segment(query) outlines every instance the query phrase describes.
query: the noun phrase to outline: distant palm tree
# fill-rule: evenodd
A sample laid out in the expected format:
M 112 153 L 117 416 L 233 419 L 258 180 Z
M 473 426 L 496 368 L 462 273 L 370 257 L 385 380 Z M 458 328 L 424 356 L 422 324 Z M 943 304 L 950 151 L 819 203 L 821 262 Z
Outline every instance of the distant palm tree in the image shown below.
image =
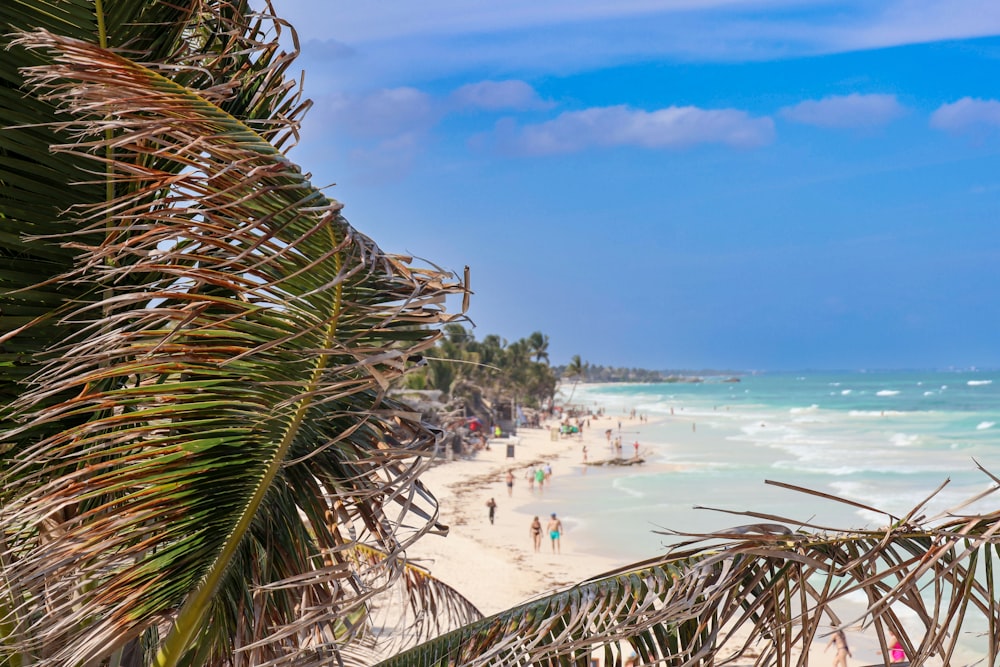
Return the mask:
M 582 361 L 580 355 L 574 355 L 565 370 L 565 375 L 573 380 L 573 383 L 570 395 L 565 403 L 570 404 L 575 393 L 576 385 L 586 376 L 586 365 Z
M 585 365 L 582 361 L 580 355 L 575 355 L 571 358 L 571 362 L 566 366 L 566 375 L 570 378 L 572 378 L 578 381 L 585 376 Z
M 544 359 L 547 363 L 549 360 L 548 350 L 549 342 L 549 336 L 539 331 L 534 331 L 527 339 L 527 343 L 536 362 L 540 362 Z

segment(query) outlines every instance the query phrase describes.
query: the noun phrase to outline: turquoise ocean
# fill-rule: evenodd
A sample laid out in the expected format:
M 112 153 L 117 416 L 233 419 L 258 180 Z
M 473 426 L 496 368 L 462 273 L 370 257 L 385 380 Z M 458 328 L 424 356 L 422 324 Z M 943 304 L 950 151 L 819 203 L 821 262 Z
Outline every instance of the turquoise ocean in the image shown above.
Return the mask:
M 572 395 L 573 404 L 604 410 L 605 418 L 591 421 L 590 428 L 621 435 L 627 457 L 638 440 L 646 464 L 629 467 L 586 467 L 563 462 L 546 494 L 547 504 L 565 519 L 568 541 L 580 550 L 597 552 L 630 562 L 654 555 L 679 539 L 657 531 L 705 532 L 760 521 L 754 518 L 724 512 L 756 511 L 809 522 L 833 529 L 884 526 L 889 516 L 766 484 L 766 479 L 804 487 L 867 505 L 901 517 L 948 480 L 948 484 L 919 514 L 929 517 L 956 506 L 994 483 L 976 464 L 1000 477 L 1000 372 L 818 372 L 746 374 L 734 383 L 712 378 L 696 383 L 565 385 L 561 392 Z M 999 493 L 960 512 L 993 510 L 1000 501 Z M 611 447 L 588 454 L 591 461 L 613 456 Z M 649 420 L 629 419 L 632 410 Z

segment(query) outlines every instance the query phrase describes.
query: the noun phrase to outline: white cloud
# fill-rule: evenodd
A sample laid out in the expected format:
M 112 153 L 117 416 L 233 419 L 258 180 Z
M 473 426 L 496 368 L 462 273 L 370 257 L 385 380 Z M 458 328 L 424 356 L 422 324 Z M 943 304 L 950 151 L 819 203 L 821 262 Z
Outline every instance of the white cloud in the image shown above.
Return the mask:
M 351 43 L 374 42 L 404 38 L 416 35 L 434 36 L 485 33 L 501 30 L 520 30 L 559 24 L 605 21 L 633 17 L 648 21 L 650 16 L 667 16 L 694 11 L 733 10 L 738 12 L 771 8 L 813 6 L 818 0 L 618 0 L 612 3 L 605 0 L 508 0 L 502 3 L 470 3 L 466 0 L 427 0 L 418 4 L 408 0 L 382 0 L 364 5 L 362 9 L 325 0 L 300 0 L 279 6 L 278 13 L 291 21 L 305 39 L 327 39 L 334 33 L 337 39 Z
M 460 108 L 480 109 L 489 111 L 508 110 L 526 110 L 547 108 L 553 105 L 542 100 L 532 86 L 523 81 L 517 80 L 506 80 L 504 81 L 483 81 L 462 86 L 453 92 L 451 97 L 454 104 Z
M 743 111 L 733 109 L 707 110 L 694 107 L 670 107 L 650 112 L 620 106 L 596 107 L 580 111 L 566 112 L 547 122 L 519 127 L 509 122 L 497 125 L 496 144 L 501 151 L 519 154 L 538 155 L 576 152 L 594 147 L 631 146 L 653 149 L 675 149 L 706 143 L 716 143 L 742 148 L 757 147 L 771 142 L 774 134 L 773 121 L 768 117 L 754 118 Z
M 606 0 L 512 0 L 502 3 L 470 3 L 464 0 L 429 0 L 417 4 L 406 0 L 385 0 L 360 6 L 317 0 L 300 0 L 280 5 L 279 10 L 299 31 L 304 42 L 334 39 L 357 52 L 351 67 L 342 67 L 338 77 L 370 77 L 369 65 L 381 75 L 392 69 L 390 81 L 413 80 L 414 72 L 435 76 L 487 66 L 502 72 L 575 72 L 599 64 L 646 61 L 651 57 L 683 57 L 687 59 L 736 61 L 780 58 L 882 48 L 909 44 L 1000 35 L 1000 3 L 995 0 L 881 0 L 621 0 L 613 3 Z M 307 53 L 315 47 L 305 43 Z
M 883 0 L 875 4 L 869 0 L 651 0 L 545 0 L 511 0 L 501 3 L 470 3 L 465 0 L 426 0 L 418 4 L 408 0 L 384 0 L 361 7 L 322 0 L 300 0 L 279 5 L 279 12 L 293 23 L 305 39 L 336 39 L 354 44 L 388 41 L 418 36 L 464 35 L 526 30 L 576 23 L 598 25 L 629 20 L 647 28 L 695 16 L 708 17 L 725 34 L 732 25 L 769 26 L 791 40 L 826 44 L 834 50 L 891 46 L 901 44 L 994 35 L 1000 28 L 1000 4 L 992 0 L 965 0 L 946 2 L 939 0 Z M 802 18 L 814 14 L 813 22 Z M 711 46 L 705 34 L 705 46 Z
M 994 100 L 987 100 L 964 97 L 955 102 L 942 105 L 931 114 L 930 123 L 932 127 L 950 132 L 958 133 L 966 131 L 977 132 L 994 128 L 1000 128 L 1000 101 Z
M 337 129 L 345 129 L 354 136 L 373 137 L 386 137 L 416 130 L 423 130 L 437 122 L 440 113 L 430 95 L 412 87 L 399 87 L 377 91 L 364 95 L 351 95 L 341 94 L 316 103 L 325 122 L 333 123 Z
M 832 50 L 843 51 L 871 49 L 910 44 L 994 36 L 1000 33 L 1000 4 L 993 0 L 964 0 L 945 2 L 938 0 L 891 0 L 874 4 L 867 0 L 864 4 L 858 4 L 859 11 L 828 33 Z
M 828 128 L 867 128 L 883 125 L 903 115 L 904 109 L 897 100 L 895 95 L 881 94 L 863 94 L 854 93 L 843 96 L 830 96 L 817 100 L 807 100 L 793 106 L 783 108 L 780 112 L 782 116 L 794 122 Z

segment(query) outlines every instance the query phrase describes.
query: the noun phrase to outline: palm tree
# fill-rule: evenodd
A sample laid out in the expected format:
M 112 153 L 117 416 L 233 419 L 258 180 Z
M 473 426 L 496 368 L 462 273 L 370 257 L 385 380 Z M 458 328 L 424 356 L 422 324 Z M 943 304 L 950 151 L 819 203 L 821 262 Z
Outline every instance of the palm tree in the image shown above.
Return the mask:
M 574 355 L 565 370 L 565 375 L 569 378 L 573 378 L 573 383 L 570 395 L 566 402 L 568 406 L 571 402 L 577 385 L 586 374 L 586 365 L 582 360 L 580 355 Z
M 0 397 L 0 448 L 3 458 L 0 498 L 0 664 L 289 664 L 329 664 L 349 639 L 364 632 L 365 601 L 402 575 L 405 545 L 438 526 L 436 502 L 418 481 L 420 454 L 432 450 L 436 435 L 385 396 L 390 381 L 404 371 L 411 356 L 433 345 L 443 313 L 433 304 L 465 288 L 453 276 L 387 254 L 345 222 L 338 203 L 326 198 L 280 150 L 296 135 L 303 105 L 284 73 L 293 59 L 276 46 L 281 23 L 268 14 L 258 16 L 242 1 L 38 0 L 0 5 L 4 52 L 0 104 L 4 125 L 0 182 Z M 356 559 L 358 545 L 372 545 L 386 555 L 375 568 Z
M 578 381 L 585 376 L 586 367 L 580 356 L 581 355 L 575 355 L 571 358 L 571 362 L 566 366 L 566 374 L 568 377 L 576 379 Z
M 539 331 L 534 331 L 527 339 L 527 343 L 536 362 L 540 362 L 544 359 L 547 364 L 549 360 L 548 350 L 549 342 L 549 337 Z

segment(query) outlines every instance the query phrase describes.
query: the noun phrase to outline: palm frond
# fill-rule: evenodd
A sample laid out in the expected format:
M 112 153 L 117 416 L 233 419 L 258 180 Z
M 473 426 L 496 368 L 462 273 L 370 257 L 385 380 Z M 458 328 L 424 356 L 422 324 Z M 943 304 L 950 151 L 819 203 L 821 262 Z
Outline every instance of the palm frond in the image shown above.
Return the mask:
M 59 130 L 73 139 L 54 148 L 93 165 L 91 180 L 113 176 L 115 198 L 76 209 L 76 220 L 59 234 L 38 236 L 32 243 L 72 251 L 76 264 L 57 279 L 98 297 L 59 307 L 58 320 L 72 325 L 73 333 L 44 351 L 48 359 L 11 406 L 16 423 L 3 437 L 24 443 L 6 456 L 0 529 L 11 606 L 3 621 L 15 627 L 16 651 L 70 666 L 98 658 L 147 630 L 171 622 L 160 648 L 158 664 L 235 659 L 234 664 L 322 664 L 347 638 L 332 630 L 374 593 L 346 555 L 359 541 L 379 545 L 392 565 L 410 540 L 436 528 L 436 504 L 419 482 L 420 455 L 434 446 L 435 434 L 384 395 L 389 381 L 406 370 L 408 357 L 434 344 L 446 294 L 465 291 L 452 275 L 385 254 L 343 219 L 339 203 L 329 200 L 269 142 L 210 98 L 106 49 L 40 30 L 18 37 L 17 46 L 43 52 L 50 61 L 25 71 L 32 94 L 68 113 Z M 408 535 L 396 529 L 413 520 Z
M 96 293 L 88 283 L 60 280 L 75 264 L 82 246 L 37 242 L 38 237 L 61 235 L 76 227 L 75 209 L 80 206 L 96 206 L 116 198 L 126 186 L 107 173 L 83 177 L 92 161 L 72 153 L 54 154 L 49 148 L 68 140 L 59 131 L 60 109 L 57 103 L 29 93 L 21 71 L 49 62 L 46 52 L 23 48 L 11 40 L 15 33 L 39 29 L 105 46 L 156 69 L 160 73 L 210 99 L 278 146 L 297 136 L 299 118 L 307 107 L 285 75 L 296 54 L 283 53 L 276 43 L 284 25 L 271 11 L 254 15 L 244 0 L 101 0 L 34 0 L 0 3 L 0 46 L 5 54 L 0 69 L 0 207 L 0 369 L 0 431 L 9 427 L 7 404 L 19 395 L 24 381 L 38 371 L 37 351 L 52 341 L 70 337 L 81 325 L 59 315 L 72 305 L 106 298 L 109 286 Z M 138 158 L 158 170 L 182 169 L 183 165 L 149 156 Z M 110 228 L 92 231 L 86 241 L 97 246 L 106 234 L 129 234 Z M 152 192 L 147 205 L 154 208 L 158 193 Z
M 620 643 L 632 645 L 643 665 L 698 665 L 731 663 L 787 666 L 808 664 L 808 646 L 829 632 L 829 627 L 858 622 L 874 630 L 888 665 L 887 631 L 900 638 L 912 665 L 935 658 L 943 664 L 959 665 L 960 644 L 972 641 L 987 664 L 995 664 L 999 654 L 1000 608 L 995 604 L 997 559 L 1000 555 L 1000 512 L 962 516 L 953 511 L 936 517 L 932 525 L 898 520 L 881 530 L 828 532 L 789 529 L 799 522 L 781 517 L 710 534 L 680 535 L 689 539 L 659 557 L 615 571 L 474 623 L 379 663 L 380 667 L 467 665 L 586 665 L 593 650 L 603 653 L 606 664 L 613 664 Z M 868 600 L 856 618 L 842 618 L 846 600 Z M 923 503 L 909 513 L 913 519 Z
M 405 648 L 426 642 L 444 633 L 482 619 L 482 613 L 463 595 L 416 563 L 405 561 L 401 577 L 395 571 L 398 565 L 392 562 L 383 551 L 364 545 L 358 545 L 353 556 L 359 560 L 358 569 L 364 572 L 370 588 L 382 591 L 367 602 L 364 616 L 355 620 L 365 624 L 364 640 L 354 642 L 341 652 L 346 664 L 370 665 Z

